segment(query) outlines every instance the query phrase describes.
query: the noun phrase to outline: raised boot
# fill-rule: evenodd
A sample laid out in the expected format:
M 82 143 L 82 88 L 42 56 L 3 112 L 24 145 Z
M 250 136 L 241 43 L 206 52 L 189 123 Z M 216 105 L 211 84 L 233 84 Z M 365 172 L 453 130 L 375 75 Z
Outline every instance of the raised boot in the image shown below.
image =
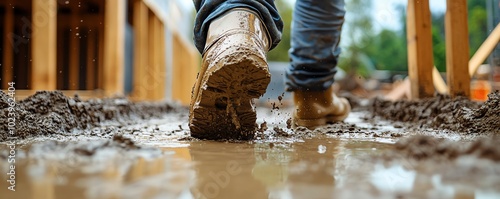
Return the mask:
M 262 96 L 265 92 L 271 77 L 268 68 L 266 57 L 270 44 L 267 30 L 258 15 L 249 9 L 237 8 L 229 11 L 211 22 L 209 28 L 200 71 L 193 89 L 190 107 L 189 125 L 192 137 L 204 139 L 252 139 L 256 130 L 256 114 L 253 99 Z
M 293 98 L 295 105 L 295 109 L 293 117 L 293 121 L 295 126 L 303 126 L 312 129 L 316 128 L 320 126 L 335 122 L 342 121 L 347 117 L 351 109 L 349 102 L 344 98 L 340 98 L 335 95 L 331 86 L 330 88 L 324 91 L 302 91 L 298 90 L 293 92 Z

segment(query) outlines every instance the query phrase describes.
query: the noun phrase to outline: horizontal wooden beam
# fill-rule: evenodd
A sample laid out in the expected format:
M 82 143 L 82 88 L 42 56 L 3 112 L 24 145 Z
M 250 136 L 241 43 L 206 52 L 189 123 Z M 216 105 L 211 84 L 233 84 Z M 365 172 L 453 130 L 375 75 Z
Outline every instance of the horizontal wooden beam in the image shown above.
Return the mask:
M 76 93 L 80 98 L 84 100 L 96 98 L 102 98 L 106 96 L 104 91 L 102 90 L 58 90 L 60 91 L 65 95 L 69 97 L 74 97 Z M 16 100 L 21 100 L 35 94 L 38 90 L 16 90 Z M 4 90 L 5 93 L 8 90 Z

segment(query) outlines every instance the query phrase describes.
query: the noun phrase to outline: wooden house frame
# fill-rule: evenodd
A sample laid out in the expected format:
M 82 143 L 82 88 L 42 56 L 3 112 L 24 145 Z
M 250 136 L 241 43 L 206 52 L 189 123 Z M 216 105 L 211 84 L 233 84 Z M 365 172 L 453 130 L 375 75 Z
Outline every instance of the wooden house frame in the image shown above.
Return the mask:
M 154 1 L 148 0 L 7 0 L 0 2 L 1 44 L 3 48 L 0 52 L 1 88 L 6 89 L 7 83 L 16 80 L 18 88 L 16 94 L 22 97 L 32 94 L 38 90 L 61 90 L 70 95 L 76 93 L 83 97 L 101 97 L 128 94 L 133 100 L 163 100 L 166 96 L 166 91 L 170 91 L 172 100 L 178 100 L 185 104 L 189 103 L 190 90 L 195 80 L 199 62 L 199 54 L 191 43 L 176 28 L 165 13 L 160 11 Z M 133 74 L 132 91 L 124 94 L 125 31 L 127 22 L 133 28 Z M 167 67 L 166 52 L 166 35 L 171 35 L 172 54 L 171 67 Z M 166 80 L 167 72 L 172 74 L 170 79 Z

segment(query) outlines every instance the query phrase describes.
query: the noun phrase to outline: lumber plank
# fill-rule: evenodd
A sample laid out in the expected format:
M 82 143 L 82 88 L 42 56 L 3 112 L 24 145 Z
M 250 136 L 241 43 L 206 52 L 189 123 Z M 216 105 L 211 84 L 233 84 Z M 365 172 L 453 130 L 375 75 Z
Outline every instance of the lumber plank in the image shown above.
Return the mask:
M 469 64 L 469 41 L 468 30 L 467 7 L 467 0 L 447 0 L 447 9 L 445 17 L 445 24 L 446 46 L 447 78 L 449 90 L 449 94 L 453 97 L 459 95 L 470 96 L 470 79 L 468 66 Z
M 173 57 L 173 66 L 172 95 L 173 100 L 178 101 L 185 105 L 189 105 L 190 101 L 191 94 L 192 88 L 196 80 L 196 76 L 198 71 L 200 61 L 199 57 L 199 53 L 191 47 L 191 44 L 184 42 L 181 35 L 177 32 L 174 32 L 173 37 Z
M 475 74 L 480 65 L 483 63 L 500 41 L 500 24 L 497 24 L 497 25 L 487 38 L 481 45 L 476 52 L 471 58 L 469 62 L 469 74 L 472 78 Z
M 431 29 L 431 15 L 429 7 L 429 0 L 408 0 L 407 17 L 407 31 L 408 53 L 408 61 L 409 73 L 411 84 L 411 92 L 413 97 L 418 98 L 429 97 L 433 96 L 434 92 L 432 73 L 432 69 L 434 65 Z
M 407 98 L 411 98 L 411 92 L 410 94 L 411 87 L 409 78 L 406 78 L 405 80 L 394 88 L 387 94 L 384 97 L 384 99 L 392 101 L 394 101 L 402 99 L 406 96 Z
M 166 57 L 166 41 L 165 26 L 161 19 L 157 18 L 158 30 L 158 41 L 160 42 L 157 42 L 158 47 L 157 51 L 158 55 L 159 69 L 160 79 L 161 81 L 159 85 L 158 91 L 158 95 L 159 99 L 164 99 L 166 94 L 166 75 L 167 65 L 165 55 Z
M 162 100 L 164 97 L 165 89 L 164 91 L 165 81 L 165 75 L 163 69 L 167 67 L 162 61 L 163 57 L 162 52 L 162 45 L 164 45 L 164 40 L 161 38 L 165 36 L 161 34 L 161 27 L 162 29 L 161 21 L 153 14 L 155 13 L 150 12 L 152 15 L 150 26 L 153 27 L 151 32 L 152 34 L 152 43 L 150 43 L 150 49 L 152 49 L 151 56 L 152 54 L 153 69 L 154 73 L 153 74 L 152 88 L 153 88 L 151 99 L 154 100 Z
M 107 96 L 116 95 L 122 95 L 124 91 L 124 60 L 125 26 L 126 1 L 106 0 L 105 3 L 105 13 L 104 47 L 103 89 Z
M 149 28 L 148 17 L 148 9 L 146 5 L 141 1 L 134 1 L 133 19 L 134 39 L 134 60 L 133 69 L 134 73 L 133 82 L 133 88 L 131 96 L 136 100 L 143 100 L 147 99 L 147 91 L 148 87 L 147 80 L 147 69 L 149 68 L 148 55 L 149 52 L 148 39 L 149 34 L 148 33 Z
M 146 78 L 148 86 L 144 89 L 147 91 L 147 99 L 150 100 L 155 100 L 156 96 L 155 91 L 156 93 L 158 82 L 158 66 L 156 61 L 156 57 L 157 55 L 155 50 L 156 42 L 158 42 L 155 37 L 156 37 L 156 28 L 154 20 L 155 16 L 153 15 L 155 14 L 150 11 L 148 11 L 148 48 L 149 52 L 148 55 L 148 59 L 147 78 Z
M 433 77 L 433 81 L 435 88 L 439 93 L 444 94 L 448 94 L 449 92 L 447 85 L 441 76 L 437 68 L 435 67 L 433 67 L 432 75 Z
M 57 64 L 56 60 L 57 48 L 56 44 L 57 42 L 56 36 L 57 22 L 57 0 L 33 0 L 32 10 L 33 14 L 32 23 L 32 62 L 31 85 L 32 90 L 52 90 L 56 89 L 56 84 Z
M 98 32 L 98 48 L 97 67 L 98 67 L 97 72 L 97 88 L 102 89 L 104 84 L 104 31 L 104 24 L 100 23 L 97 30 Z M 99 11 L 99 21 L 104 21 L 105 16 L 104 11 L 104 9 L 101 9 Z M 104 7 L 104 3 L 102 1 L 100 5 L 102 8 Z

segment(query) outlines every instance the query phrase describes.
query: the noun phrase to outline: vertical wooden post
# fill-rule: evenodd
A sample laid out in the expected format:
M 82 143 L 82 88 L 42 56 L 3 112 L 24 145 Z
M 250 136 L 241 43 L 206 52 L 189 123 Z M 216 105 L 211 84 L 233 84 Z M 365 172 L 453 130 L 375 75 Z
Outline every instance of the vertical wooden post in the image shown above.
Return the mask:
M 149 55 L 149 67 L 147 71 L 148 77 L 148 84 L 147 91 L 149 100 L 160 100 L 164 98 L 164 92 L 165 76 L 164 72 L 165 66 L 164 62 L 160 61 L 165 57 L 161 54 L 163 49 L 161 49 L 162 43 L 166 40 L 162 40 L 161 33 L 161 29 L 162 27 L 161 22 L 156 15 L 152 12 L 150 12 L 149 19 Z
M 192 87 L 196 79 L 198 68 L 200 62 L 199 58 L 199 54 L 192 45 L 185 41 L 182 37 L 178 32 L 173 32 L 173 49 L 175 49 L 173 52 L 173 63 L 172 98 L 179 101 L 185 105 L 189 105 L 190 101 Z
M 446 38 L 446 45 L 447 77 L 448 84 L 450 95 L 453 96 L 461 95 L 470 96 L 470 79 L 468 66 L 469 62 L 469 40 L 468 29 L 467 6 L 467 0 L 447 0 L 447 9 L 445 18 Z
M 155 47 L 157 42 L 156 37 L 155 17 L 154 13 L 150 11 L 148 15 L 148 59 L 147 80 L 147 84 L 148 86 L 146 87 L 147 93 L 147 99 L 149 100 L 153 100 L 157 97 L 155 93 L 157 89 L 158 81 L 158 75 L 156 58 L 157 54 Z
M 32 61 L 31 86 L 32 90 L 52 90 L 56 89 L 56 83 L 57 85 L 56 76 L 57 71 L 56 62 L 56 42 L 57 14 L 57 0 L 33 0 L 32 5 L 33 9 L 32 28 Z
M 97 88 L 101 89 L 103 88 L 104 76 L 103 77 L 104 69 L 104 24 L 103 26 L 104 20 L 104 2 L 101 1 L 99 5 L 100 5 L 101 9 L 99 9 L 99 24 L 97 29 L 98 33 L 98 50 L 97 71 Z
M 79 11 L 78 2 L 72 0 L 71 4 L 70 31 L 71 29 L 69 37 L 70 41 L 69 50 L 70 54 L 69 61 L 69 66 L 68 70 L 69 74 L 69 86 L 68 84 L 70 90 L 78 90 L 80 86 L 79 84 L 80 68 L 80 41 L 81 39 L 79 25 Z
M 148 44 L 148 9 L 142 0 L 136 0 L 134 3 L 133 19 L 134 39 L 134 60 L 133 69 L 134 73 L 133 80 L 133 90 L 132 95 L 134 99 L 139 100 L 143 100 L 147 98 L 147 93 L 146 89 L 148 88 L 147 81 L 147 69 L 149 68 L 148 64 L 148 55 L 149 51 Z
M 0 88 L 8 88 L 7 83 L 13 81 L 13 66 L 14 52 L 14 48 L 15 48 L 13 39 L 11 36 L 14 32 L 14 14 L 13 9 L 12 0 L 8 0 L 5 4 L 5 8 L 4 29 L 3 33 L 4 37 L 3 52 L 3 73 L 2 77 L 3 81 L 3 85 L 0 85 Z
M 159 67 L 159 72 L 158 70 L 160 80 L 159 82 L 159 86 L 156 91 L 158 100 L 159 99 L 163 99 L 165 98 L 166 76 L 166 61 L 165 57 L 166 51 L 166 39 L 164 22 L 156 18 L 157 26 L 158 26 L 157 31 L 158 31 L 157 35 L 157 39 L 156 48 L 155 50 L 157 55 L 157 59 Z
M 118 94 L 123 94 L 124 88 L 124 55 L 125 23 L 126 1 L 116 0 L 106 0 L 105 3 L 104 47 L 104 55 L 103 84 L 103 90 L 107 96 Z
M 408 0 L 407 17 L 407 31 L 408 53 L 408 63 L 412 97 L 419 98 L 433 96 L 434 92 L 432 74 L 432 70 L 434 66 L 431 27 L 431 15 L 429 7 L 429 0 Z

